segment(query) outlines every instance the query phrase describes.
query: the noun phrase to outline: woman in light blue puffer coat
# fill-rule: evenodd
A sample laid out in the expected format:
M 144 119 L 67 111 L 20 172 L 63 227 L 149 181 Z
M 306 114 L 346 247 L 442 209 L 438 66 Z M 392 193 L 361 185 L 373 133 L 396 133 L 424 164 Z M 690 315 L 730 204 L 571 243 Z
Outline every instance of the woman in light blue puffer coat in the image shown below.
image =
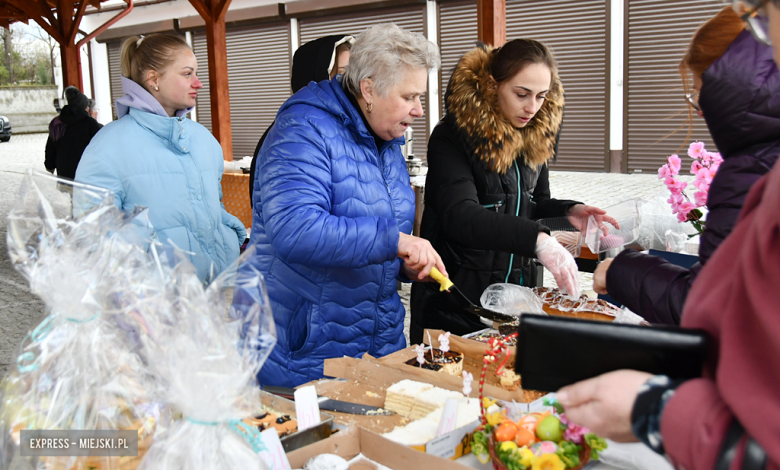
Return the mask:
M 207 129 L 185 117 L 194 106 L 197 90 L 203 86 L 196 76 L 197 60 L 187 44 L 181 37 L 171 34 L 156 34 L 141 38 L 135 37 L 127 40 L 122 49 L 122 84 L 125 95 L 116 102 L 118 120 L 108 124 L 95 136 L 84 152 L 76 173 L 76 181 L 113 190 L 117 206 L 130 211 L 135 205 L 149 207 L 149 216 L 160 242 L 176 246 L 190 253 L 201 280 L 207 281 L 227 268 L 239 256 L 239 248 L 246 238 L 246 230 L 238 218 L 226 212 L 222 202 L 221 179 L 224 165 L 221 146 Z
M 324 359 L 344 356 L 359 357 L 366 353 L 382 357 L 406 346 L 403 333 L 405 312 L 396 289 L 396 280 L 425 280 L 434 265 L 446 273 L 437 253 L 426 240 L 411 236 L 414 213 L 414 195 L 400 147 L 405 129 L 423 113 L 419 98 L 426 90 L 428 73 L 438 65 L 438 52 L 421 34 L 413 34 L 390 24 L 370 27 L 355 40 L 345 76 L 307 85 L 290 98 L 282 107 L 258 155 L 255 179 L 253 227 L 250 243 L 256 247 L 255 255 L 239 268 L 239 276 L 251 276 L 255 268 L 264 275 L 276 325 L 278 342 L 257 378 L 262 385 L 294 386 L 322 377 Z

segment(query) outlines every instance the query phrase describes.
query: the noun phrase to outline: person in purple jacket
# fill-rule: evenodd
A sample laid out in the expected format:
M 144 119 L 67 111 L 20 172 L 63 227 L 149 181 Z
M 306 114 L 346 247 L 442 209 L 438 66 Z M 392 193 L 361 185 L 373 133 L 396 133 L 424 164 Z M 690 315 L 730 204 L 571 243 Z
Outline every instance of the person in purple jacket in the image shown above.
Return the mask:
M 628 250 L 600 264 L 594 274 L 594 290 L 601 294 L 608 294 L 651 323 L 679 324 L 686 299 L 696 276 L 717 248 L 732 231 L 749 190 L 757 180 L 770 171 L 780 153 L 780 76 L 770 46 L 758 42 L 743 26 L 740 17 L 728 6 L 698 30 L 680 67 L 685 82 L 688 77 L 687 70 L 693 75 L 694 90 L 687 95 L 691 108 L 704 118 L 716 145 L 724 160 L 711 184 L 707 203 L 708 211 L 706 229 L 701 237 L 698 263 L 689 269 L 672 264 L 659 257 Z

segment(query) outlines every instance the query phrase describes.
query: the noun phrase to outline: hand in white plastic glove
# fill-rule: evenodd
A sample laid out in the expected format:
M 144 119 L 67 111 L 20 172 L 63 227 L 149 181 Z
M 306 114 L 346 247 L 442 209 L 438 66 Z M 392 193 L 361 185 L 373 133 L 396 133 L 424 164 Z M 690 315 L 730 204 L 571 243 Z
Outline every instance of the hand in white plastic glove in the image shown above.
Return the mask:
M 578 270 L 576 263 L 572 255 L 554 238 L 544 233 L 540 233 L 537 240 L 536 251 L 537 258 L 542 264 L 546 268 L 552 273 L 557 283 L 559 288 L 573 298 L 579 298 L 581 291 Z

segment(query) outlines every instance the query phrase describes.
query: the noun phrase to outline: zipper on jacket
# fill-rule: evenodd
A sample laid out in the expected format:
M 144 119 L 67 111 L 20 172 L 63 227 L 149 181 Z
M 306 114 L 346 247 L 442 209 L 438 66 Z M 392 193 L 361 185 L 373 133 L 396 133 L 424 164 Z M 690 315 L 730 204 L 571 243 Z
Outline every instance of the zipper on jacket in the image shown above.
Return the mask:
M 503 202 L 501 201 L 496 202 L 498 203 L 492 204 L 483 205 L 484 208 L 488 209 L 492 209 L 496 212 L 498 212 L 500 208 L 501 206 L 502 208 Z
M 291 364 L 292 362 L 292 352 L 288 352 L 287 365 L 288 372 L 291 372 L 292 370 Z
M 519 216 L 520 207 L 521 199 L 521 178 L 518 165 L 517 164 L 517 160 L 515 160 L 514 163 L 517 179 L 517 203 L 515 215 L 516 217 Z M 510 253 L 510 259 L 508 269 L 505 279 L 505 283 L 507 283 L 510 276 L 513 264 L 514 253 Z M 519 285 L 522 286 L 523 284 L 523 275 L 522 268 L 521 266 L 520 280 Z
M 374 324 L 373 333 L 371 337 L 370 343 L 370 347 L 369 352 L 374 353 L 375 340 L 378 329 L 378 310 L 379 300 L 383 294 L 384 286 L 384 279 L 386 275 L 387 271 L 386 262 L 383 263 L 382 280 L 379 291 L 374 303 L 375 307 L 374 314 Z

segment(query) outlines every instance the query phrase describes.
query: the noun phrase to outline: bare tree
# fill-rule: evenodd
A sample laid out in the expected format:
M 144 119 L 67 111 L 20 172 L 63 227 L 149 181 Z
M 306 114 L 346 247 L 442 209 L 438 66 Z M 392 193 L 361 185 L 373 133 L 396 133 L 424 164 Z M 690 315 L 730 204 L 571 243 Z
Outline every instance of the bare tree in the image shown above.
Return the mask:
M 4 56 L 5 65 L 9 73 L 9 82 L 12 83 L 14 82 L 13 63 L 13 34 L 12 30 L 4 28 L 0 28 L 0 34 L 3 40 L 5 57 Z
M 55 63 L 55 52 L 59 47 L 59 43 L 38 25 L 34 24 L 30 35 L 41 41 L 47 46 L 49 53 L 49 61 L 52 80 L 54 79 L 55 75 L 54 67 Z

